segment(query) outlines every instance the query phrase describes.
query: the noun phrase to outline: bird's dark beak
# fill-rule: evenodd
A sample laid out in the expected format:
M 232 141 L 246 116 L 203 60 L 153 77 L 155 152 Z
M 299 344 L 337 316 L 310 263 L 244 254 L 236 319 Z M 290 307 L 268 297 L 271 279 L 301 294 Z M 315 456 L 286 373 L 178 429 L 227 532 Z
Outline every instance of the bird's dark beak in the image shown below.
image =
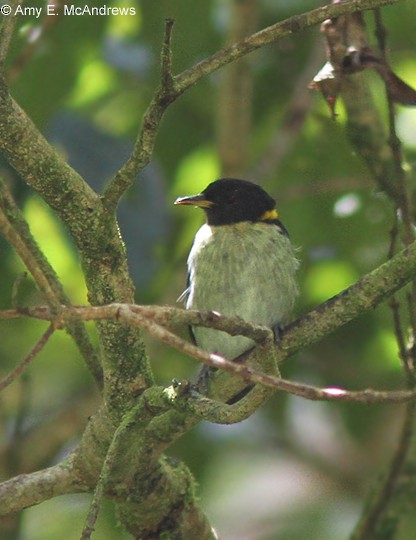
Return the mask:
M 203 194 L 199 194 L 197 195 L 184 197 L 180 197 L 175 200 L 174 204 L 177 205 L 190 205 L 199 207 L 204 208 L 210 208 L 213 204 L 211 201 L 207 200 Z

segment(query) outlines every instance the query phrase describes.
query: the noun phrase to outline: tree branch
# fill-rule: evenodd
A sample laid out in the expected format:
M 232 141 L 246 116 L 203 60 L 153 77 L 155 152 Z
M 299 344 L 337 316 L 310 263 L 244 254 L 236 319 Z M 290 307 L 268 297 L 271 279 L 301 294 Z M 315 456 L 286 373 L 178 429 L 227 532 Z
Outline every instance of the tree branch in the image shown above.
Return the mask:
M 320 89 L 333 110 L 338 94 L 342 97 L 347 112 L 347 132 L 351 143 L 360 157 L 364 160 L 380 188 L 388 194 L 398 207 L 403 207 L 406 215 L 407 203 L 403 196 L 400 181 L 401 158 L 397 161 L 398 152 L 397 145 L 397 138 L 394 138 L 394 147 L 389 142 L 383 119 L 375 104 L 372 94 L 366 81 L 366 73 L 362 70 L 368 66 L 362 59 L 366 57 L 371 50 L 367 39 L 365 23 L 362 13 L 349 14 L 351 15 L 326 20 L 321 27 L 327 42 L 328 62 L 314 80 L 311 86 Z
M 396 505 L 395 500 L 404 496 L 401 481 L 403 476 L 408 476 L 410 481 L 414 483 L 414 476 L 408 472 L 413 470 L 414 450 L 412 453 L 412 442 L 414 438 L 416 402 L 411 400 L 406 406 L 401 430 L 396 447 L 381 481 L 370 496 L 351 538 L 355 540 L 364 540 L 370 537 L 376 539 L 380 533 L 388 528 L 391 535 L 409 512 L 407 506 L 404 510 L 400 503 Z M 397 195 L 393 198 L 394 224 L 391 236 L 390 257 L 394 254 L 400 230 L 404 244 L 410 244 L 414 239 L 414 210 L 403 163 L 401 144 L 396 132 L 395 109 L 394 97 L 388 82 L 382 72 L 378 70 L 385 83 L 389 128 L 388 144 L 390 147 L 393 164 L 394 175 L 392 179 L 397 189 Z M 413 307 L 416 296 L 415 279 L 413 279 L 408 301 L 409 320 L 413 338 L 407 343 L 406 335 L 408 331 L 404 329 L 399 303 L 395 297 L 391 297 L 390 306 L 392 311 L 395 334 L 403 369 L 409 388 L 415 389 L 415 363 L 416 353 L 413 343 L 416 330 Z M 374 14 L 375 20 L 375 31 L 382 57 L 382 65 L 388 66 L 386 38 L 387 33 L 382 21 L 381 11 L 377 9 Z M 398 210 L 400 214 L 400 222 L 398 215 Z
M 278 347 L 279 361 L 305 347 L 317 342 L 338 328 L 367 311 L 374 308 L 412 280 L 416 271 L 416 242 L 413 242 L 389 260 L 367 274 L 354 284 L 289 325 L 284 331 Z M 230 333 L 246 335 L 258 342 L 270 338 L 270 329 L 253 325 L 237 319 L 227 319 L 215 313 L 202 313 L 170 307 L 144 306 L 134 306 L 119 304 L 112 304 L 105 306 L 75 307 L 63 306 L 59 314 L 59 323 L 63 324 L 72 317 L 84 320 L 91 319 L 121 319 L 139 326 L 148 324 L 148 318 L 152 318 L 158 323 L 164 325 L 175 323 L 204 326 L 220 329 Z M 10 318 L 25 315 L 51 321 L 55 316 L 46 308 L 22 310 L 7 310 L 0 313 L 0 318 Z M 169 337 L 159 336 L 163 340 L 169 342 Z M 194 347 L 190 342 L 188 347 Z
M 128 269 L 124 245 L 120 237 L 116 216 L 104 207 L 100 198 L 88 185 L 80 175 L 69 166 L 47 142 L 24 112 L 12 98 L 4 81 L 0 77 L 0 148 L 4 156 L 30 186 L 39 192 L 47 203 L 56 211 L 67 227 L 78 249 L 88 289 L 89 299 L 93 304 L 104 304 L 115 301 L 133 302 L 134 288 Z M 104 389 L 108 412 L 120 420 L 124 411 L 131 406 L 129 386 L 141 376 L 144 388 L 154 382 L 140 334 L 128 327 L 107 322 L 98 325 L 106 385 Z M 128 343 L 129 354 L 124 353 Z M 27 158 L 36 155 L 36 160 Z
M 5 515 L 17 512 L 23 509 L 40 503 L 55 496 L 70 493 L 89 491 L 88 486 L 79 479 L 75 473 L 73 467 L 73 455 L 69 455 L 65 460 L 54 466 L 40 471 L 29 474 L 23 474 L 0 484 L 0 515 Z
M 124 321 L 145 330 L 158 339 L 167 343 L 204 363 L 241 377 L 246 381 L 292 392 L 309 399 L 348 400 L 351 394 L 355 400 L 367 403 L 386 399 L 386 393 L 373 396 L 366 391 L 356 393 L 349 393 L 343 390 L 316 390 L 305 386 L 287 382 L 252 368 L 243 363 L 231 362 L 221 356 L 203 351 L 191 343 L 184 340 L 167 329 L 166 325 L 177 323 L 205 326 L 223 330 L 233 334 L 243 334 L 266 346 L 271 343 L 272 335 L 270 329 L 254 326 L 236 319 L 231 319 L 208 313 L 202 313 L 169 307 L 143 306 L 134 306 L 119 304 L 104 306 L 78 307 L 63 306 L 59 313 L 59 319 L 47 308 L 38 308 L 23 310 L 9 310 L 0 314 L 0 318 L 8 318 L 20 315 L 26 315 L 52 321 L 62 326 L 66 321 L 76 319 L 86 320 L 101 319 L 110 319 Z M 416 272 L 416 241 L 340 294 L 321 305 L 284 329 L 282 337 L 277 346 L 276 360 L 281 361 L 299 350 L 316 342 L 369 309 L 372 309 L 411 280 Z M 412 398 L 412 393 L 391 394 L 392 402 L 401 402 Z
M 361 314 L 375 307 L 412 280 L 416 271 L 416 244 L 415 242 L 398 253 L 394 257 L 366 275 L 354 284 L 312 311 L 302 317 L 287 328 L 283 336 L 282 347 L 285 356 L 299 350 L 304 347 L 309 346 Z
M 162 85 L 157 89 L 151 102 L 144 115 L 142 125 L 131 155 L 127 161 L 110 181 L 103 194 L 103 202 L 108 209 L 113 210 L 125 192 L 134 182 L 138 174 L 150 161 L 154 146 L 158 129 L 164 113 L 168 106 L 189 88 L 204 77 L 262 47 L 290 35 L 322 22 L 327 19 L 396 3 L 400 0 L 345 0 L 336 4 L 332 4 L 317 8 L 301 15 L 297 15 L 268 27 L 236 43 L 217 52 L 174 77 L 168 95 Z
M 36 357 L 46 344 L 52 334 L 56 330 L 52 323 L 48 328 L 43 334 L 36 344 L 30 352 L 18 366 L 8 375 L 4 379 L 0 380 L 0 392 L 10 384 L 22 374 L 24 370 L 31 361 Z
M 172 66 L 172 48 L 171 50 L 172 32 L 174 23 L 174 19 L 165 19 L 165 31 L 161 55 L 161 85 L 167 95 L 171 91 L 173 83 Z
M 62 303 L 67 305 L 70 303 L 54 270 L 35 241 L 25 220 L 22 215 L 4 181 L 0 177 L 0 231 L 8 242 L 14 248 L 33 277 L 39 289 L 43 294 L 54 312 L 59 311 Z M 99 357 L 91 342 L 84 325 L 80 321 L 68 322 L 67 330 L 75 342 L 84 358 L 87 366 L 99 387 L 102 387 L 103 376 Z
M 361 11 L 371 10 L 380 7 L 396 3 L 400 0 L 343 0 L 335 4 L 331 4 L 320 7 L 300 15 L 296 15 L 259 31 L 237 43 L 221 50 L 175 77 L 178 92 L 182 93 L 202 78 L 212 73 L 225 65 L 238 59 L 266 45 L 270 44 L 290 35 L 301 31 L 311 26 L 317 25 L 326 20 Z

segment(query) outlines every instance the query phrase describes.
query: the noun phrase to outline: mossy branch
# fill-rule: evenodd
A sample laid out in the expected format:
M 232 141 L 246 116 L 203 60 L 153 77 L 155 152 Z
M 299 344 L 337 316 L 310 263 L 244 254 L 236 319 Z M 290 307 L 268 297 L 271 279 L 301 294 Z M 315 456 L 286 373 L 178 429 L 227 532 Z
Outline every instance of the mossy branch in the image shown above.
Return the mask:
M 55 496 L 69 493 L 89 491 L 88 487 L 76 473 L 73 467 L 73 455 L 71 454 L 65 460 L 54 466 L 46 469 L 29 474 L 18 476 L 0 484 L 0 515 L 4 515 L 17 512 L 25 508 L 38 504 Z
M 36 190 L 57 213 L 68 229 L 78 249 L 87 283 L 89 300 L 96 305 L 116 301 L 132 302 L 134 298 L 134 287 L 129 275 L 124 244 L 121 239 L 115 215 L 104 207 L 99 196 L 93 191 L 79 174 L 71 168 L 47 142 L 28 117 L 11 96 L 4 81 L 0 78 L 0 150 L 29 186 Z M 109 409 L 120 421 L 124 411 L 131 406 L 130 393 L 127 389 L 140 373 L 144 387 L 152 385 L 153 379 L 140 334 L 128 328 L 108 322 L 99 324 L 99 329 L 103 354 L 102 361 L 106 384 L 104 391 Z M 130 354 L 124 354 L 127 344 L 130 348 Z

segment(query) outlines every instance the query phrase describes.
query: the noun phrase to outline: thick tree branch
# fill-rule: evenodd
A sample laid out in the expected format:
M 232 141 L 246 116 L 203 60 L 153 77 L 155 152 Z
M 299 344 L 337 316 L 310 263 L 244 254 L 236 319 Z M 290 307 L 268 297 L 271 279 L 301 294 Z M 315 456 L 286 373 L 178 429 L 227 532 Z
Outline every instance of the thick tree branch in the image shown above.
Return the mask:
M 29 474 L 23 474 L 0 484 L 0 515 L 6 515 L 40 503 L 55 496 L 70 493 L 80 492 L 89 490 L 88 486 L 74 473 L 73 464 L 73 456 L 71 455 L 60 463 L 52 467 L 36 472 Z
M 88 185 L 59 155 L 47 142 L 24 112 L 11 97 L 4 81 L 0 78 L 0 149 L 9 162 L 32 188 L 38 191 L 49 205 L 56 211 L 69 230 L 79 251 L 88 288 L 89 300 L 95 304 L 104 304 L 115 301 L 133 302 L 134 287 L 129 275 L 124 245 L 121 239 L 115 215 L 104 208 L 99 197 Z M 99 325 L 106 385 L 104 390 L 110 414 L 114 414 L 119 421 L 125 409 L 131 406 L 128 388 L 140 375 L 144 387 L 152 384 L 153 379 L 140 334 L 127 327 L 105 322 Z M 124 349 L 128 343 L 131 353 L 125 354 Z
M 170 528 L 180 534 L 179 538 L 186 538 L 190 540 L 213 540 L 215 537 L 205 517 L 193 504 L 193 484 L 190 472 L 184 466 L 180 475 L 173 474 L 165 462 L 154 458 L 155 449 L 158 455 L 163 451 L 159 447 L 158 452 L 154 447 L 157 439 L 163 448 L 163 432 L 160 428 L 163 422 L 163 416 L 169 409 L 172 403 L 163 398 L 165 390 L 154 386 L 144 392 L 137 403 L 125 416 L 115 432 L 104 461 L 82 535 L 82 540 L 88 540 L 93 530 L 103 495 L 107 492 L 117 492 L 117 478 L 125 479 L 125 469 L 134 464 L 133 470 L 141 471 L 136 478 L 129 477 L 127 481 L 130 503 L 136 507 L 134 511 L 144 515 L 151 513 L 153 522 L 166 521 L 168 515 L 177 515 L 178 505 L 183 507 L 181 515 L 171 520 Z M 146 493 L 146 486 L 151 485 L 155 478 L 160 478 L 163 469 L 163 487 L 170 494 L 165 499 L 163 505 L 146 500 L 142 493 Z M 129 456 L 127 464 L 120 466 L 120 456 Z M 132 445 L 132 432 L 138 435 Z M 165 428 L 170 424 L 165 423 Z
M 283 337 L 282 346 L 285 356 L 318 341 L 323 337 L 363 313 L 375 307 L 412 280 L 416 272 L 416 242 L 401 251 L 391 259 L 366 275 L 353 285 L 304 316 L 288 327 Z

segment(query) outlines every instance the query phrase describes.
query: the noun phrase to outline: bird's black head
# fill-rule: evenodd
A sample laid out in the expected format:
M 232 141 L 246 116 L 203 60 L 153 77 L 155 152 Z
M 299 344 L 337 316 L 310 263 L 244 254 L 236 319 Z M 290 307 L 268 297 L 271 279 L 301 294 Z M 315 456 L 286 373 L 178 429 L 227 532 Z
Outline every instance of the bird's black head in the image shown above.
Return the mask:
M 247 221 L 253 222 L 264 221 L 268 222 L 277 220 L 278 215 L 275 209 L 275 200 L 271 197 L 259 186 L 253 183 L 243 180 L 227 178 L 217 180 L 209 185 L 198 195 L 178 198 L 174 204 L 191 205 L 201 207 L 206 212 L 208 225 L 225 225 Z

